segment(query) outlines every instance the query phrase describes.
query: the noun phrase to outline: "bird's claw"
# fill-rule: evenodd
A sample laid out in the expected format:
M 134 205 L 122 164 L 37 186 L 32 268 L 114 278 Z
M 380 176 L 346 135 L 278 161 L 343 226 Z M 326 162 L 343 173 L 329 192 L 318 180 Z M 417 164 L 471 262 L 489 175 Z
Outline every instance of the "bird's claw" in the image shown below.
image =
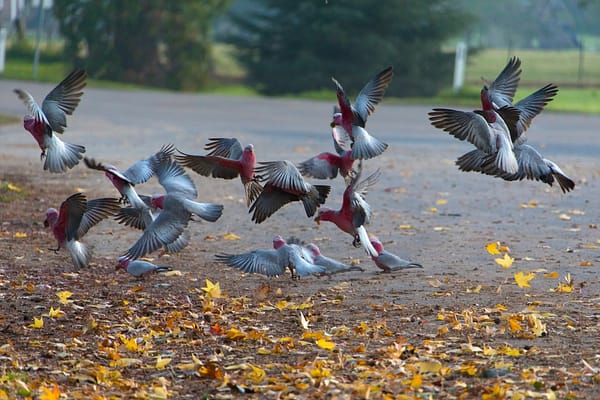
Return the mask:
M 44 149 L 40 154 L 40 161 L 43 161 L 46 156 L 46 153 Z
M 359 237 L 357 236 L 355 236 L 353 242 L 352 241 L 353 246 L 357 248 L 360 247 L 361 247 L 361 242 Z
M 49 251 L 53 251 L 54 253 L 58 253 L 60 249 L 60 247 L 56 247 L 58 248 L 48 248 Z

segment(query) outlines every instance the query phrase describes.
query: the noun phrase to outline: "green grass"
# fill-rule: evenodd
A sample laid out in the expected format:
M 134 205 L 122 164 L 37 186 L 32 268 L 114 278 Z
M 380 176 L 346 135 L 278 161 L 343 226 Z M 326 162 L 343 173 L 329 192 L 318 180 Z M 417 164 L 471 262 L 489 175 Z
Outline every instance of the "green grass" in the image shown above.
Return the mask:
M 528 50 L 514 50 L 509 53 L 507 50 L 490 49 L 480 51 L 468 58 L 465 80 L 469 83 L 481 85 L 481 76 L 492 81 L 505 65 L 509 57 L 514 55 L 520 57 L 522 70 L 521 79 L 521 84 L 555 83 L 562 86 L 600 86 L 600 52 L 584 52 L 582 65 L 583 67 L 581 79 L 579 75 L 579 51 L 575 50 L 554 51 Z

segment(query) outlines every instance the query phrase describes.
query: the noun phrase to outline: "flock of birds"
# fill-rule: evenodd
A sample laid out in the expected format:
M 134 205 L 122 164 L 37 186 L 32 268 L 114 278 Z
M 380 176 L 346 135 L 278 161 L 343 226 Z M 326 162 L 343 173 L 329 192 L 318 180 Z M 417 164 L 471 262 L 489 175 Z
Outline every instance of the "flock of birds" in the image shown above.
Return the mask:
M 58 209 L 48 208 L 44 225 L 51 228 L 58 245 L 55 251 L 66 247 L 76 268 L 89 266 L 92 251 L 81 240 L 88 230 L 105 218 L 114 217 L 117 222 L 142 231 L 141 237 L 118 258 L 118 267 L 137 277 L 170 269 L 142 259 L 155 251 L 178 253 L 189 243 L 188 223 L 195 218 L 215 223 L 223 214 L 223 205 L 197 202 L 198 190 L 185 168 L 207 177 L 241 180 L 252 221 L 260 224 L 288 203 L 301 202 L 307 217 L 334 223 L 340 230 L 352 236 L 354 247 L 362 247 L 381 271 L 388 272 L 410 268 L 422 268 L 420 264 L 405 260 L 385 250 L 380 240 L 366 231 L 373 211 L 364 197 L 380 178 L 379 169 L 362 180 L 363 161 L 379 156 L 388 148 L 387 144 L 368 133 L 365 123 L 383 97 L 393 77 L 392 67 L 388 67 L 370 79 L 352 103 L 340 83 L 333 78 L 338 102 L 335 108 L 331 125 L 335 153 L 323 152 L 297 165 L 287 160 L 257 162 L 252 144 L 243 147 L 236 138 L 210 138 L 204 155 L 187 154 L 170 144 L 162 147 L 158 152 L 122 171 L 115 167 L 84 156 L 85 146 L 63 142 L 57 134 L 62 134 L 67 126 L 66 117 L 74 112 L 82 97 L 87 75 L 84 70 L 75 69 L 47 95 L 40 107 L 29 93 L 21 89 L 14 90 L 27 107 L 29 114 L 24 117 L 24 128 L 31 133 L 39 145 L 44 169 L 54 173 L 64 173 L 82 161 L 89 168 L 103 172 L 120 194 L 121 198 L 101 198 L 89 200 L 81 192 L 69 196 Z M 575 184 L 555 163 L 542 157 L 537 150 L 526 144 L 525 132 L 534 118 L 559 91 L 555 85 L 549 84 L 514 104 L 513 100 L 521 75 L 520 60 L 514 56 L 493 82 L 485 84 L 481 92 L 482 109 L 469 112 L 437 108 L 428 113 L 432 125 L 474 145 L 475 149 L 459 157 L 456 163 L 461 171 L 474 171 L 507 180 L 539 180 L 552 186 L 555 179 L 564 193 L 572 190 Z M 323 256 L 315 243 L 306 244 L 295 238 L 286 240 L 278 235 L 273 238 L 273 248 L 255 250 L 240 254 L 216 254 L 216 260 L 245 272 L 277 277 L 289 269 L 293 278 L 315 274 L 319 276 L 364 269 Z M 332 187 L 308 183 L 304 178 L 333 179 L 340 174 L 346 182 L 341 208 L 335 210 L 324 205 Z M 135 187 L 147 181 L 155 175 L 166 193 L 149 196 L 138 194 Z

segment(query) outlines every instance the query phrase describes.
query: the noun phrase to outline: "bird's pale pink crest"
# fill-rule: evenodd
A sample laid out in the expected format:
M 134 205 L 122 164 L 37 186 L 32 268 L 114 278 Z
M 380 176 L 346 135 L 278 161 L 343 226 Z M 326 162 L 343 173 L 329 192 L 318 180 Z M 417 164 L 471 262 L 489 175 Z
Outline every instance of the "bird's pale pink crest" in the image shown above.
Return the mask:
M 277 249 L 281 247 L 286 244 L 287 244 L 285 240 L 279 235 L 278 235 L 273 238 L 273 246 L 276 250 Z

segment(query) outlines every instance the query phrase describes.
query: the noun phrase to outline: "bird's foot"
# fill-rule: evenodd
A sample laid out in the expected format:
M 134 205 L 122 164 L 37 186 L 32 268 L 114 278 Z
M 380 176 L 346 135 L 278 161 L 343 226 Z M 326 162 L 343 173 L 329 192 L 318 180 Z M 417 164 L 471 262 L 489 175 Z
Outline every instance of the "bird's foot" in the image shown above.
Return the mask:
M 40 161 L 43 161 L 45 159 L 46 155 L 46 154 L 45 150 L 42 150 L 41 154 L 40 152 Z
M 60 248 L 61 247 L 56 247 L 58 248 L 48 248 L 48 250 L 53 251 L 55 254 L 59 252 Z
M 122 195 L 119 199 L 119 203 L 123 205 L 128 205 L 129 203 L 128 199 L 126 195 Z
M 352 241 L 353 246 L 357 248 L 361 247 L 361 241 L 359 236 L 357 234 L 354 238 L 353 243 Z
M 255 174 L 252 179 L 255 182 L 259 183 L 264 180 L 262 175 Z

